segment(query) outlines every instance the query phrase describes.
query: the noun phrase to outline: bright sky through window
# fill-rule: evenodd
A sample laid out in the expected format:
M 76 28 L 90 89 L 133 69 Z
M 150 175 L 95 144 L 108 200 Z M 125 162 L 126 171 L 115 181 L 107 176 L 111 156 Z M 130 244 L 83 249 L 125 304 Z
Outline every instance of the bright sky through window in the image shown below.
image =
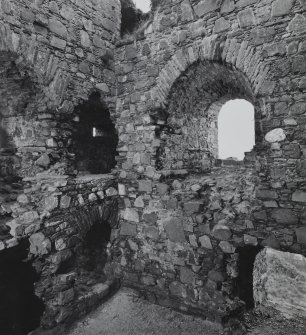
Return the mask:
M 219 158 L 224 159 L 231 157 L 234 157 L 243 160 L 245 152 L 251 151 L 255 143 L 254 108 L 252 104 L 245 100 L 236 99 L 238 100 L 230 100 L 221 108 L 218 119 L 218 132 L 219 154 Z
M 149 0 L 134 0 L 134 2 L 136 5 L 136 7 L 142 10 L 142 12 L 146 13 L 150 11 L 150 7 L 151 1 Z

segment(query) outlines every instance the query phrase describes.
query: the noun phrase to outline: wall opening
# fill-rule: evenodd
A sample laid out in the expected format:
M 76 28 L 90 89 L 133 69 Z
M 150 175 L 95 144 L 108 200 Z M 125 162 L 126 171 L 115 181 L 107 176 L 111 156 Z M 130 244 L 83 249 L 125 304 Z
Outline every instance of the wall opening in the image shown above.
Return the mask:
M 130 34 L 136 31 L 144 20 L 148 19 L 147 10 L 149 4 L 150 6 L 150 0 L 138 0 L 134 2 L 133 0 L 121 0 L 121 34 L 122 38 L 125 34 Z
M 255 259 L 257 255 L 263 248 L 259 246 L 245 246 L 237 248 L 237 252 L 239 256 L 238 261 L 238 276 L 236 282 L 236 294 L 241 300 L 245 302 L 247 308 L 254 308 L 253 283 L 253 272 Z
M 25 335 L 39 327 L 42 314 L 44 310 L 44 306 L 41 300 L 34 294 L 34 285 L 40 278 L 32 266 L 31 262 L 27 261 L 28 249 L 29 244 L 28 241 L 21 241 L 18 246 L 0 252 L 0 334 Z
M 94 224 L 86 235 L 82 243 L 75 249 L 76 264 L 76 268 L 78 275 L 78 289 L 80 294 L 96 284 L 103 283 L 108 279 L 104 271 L 108 257 L 107 252 L 107 246 L 110 241 L 111 232 L 111 228 L 107 221 L 102 221 Z
M 136 7 L 136 8 L 140 9 L 143 13 L 148 13 L 151 9 L 151 0 L 134 0 Z
M 91 292 L 95 285 L 98 284 L 104 283 L 109 279 L 105 270 L 105 266 L 108 260 L 108 252 L 107 250 L 111 235 L 111 226 L 107 221 L 103 220 L 94 223 L 86 234 L 81 238 L 76 239 L 76 246 L 71 251 L 69 258 L 62 262 L 56 272 L 58 274 L 64 274 L 72 272 L 76 272 L 77 278 L 74 286 L 79 297 L 83 296 Z
M 250 83 L 243 73 L 234 68 L 218 62 L 204 61 L 198 61 L 190 66 L 175 82 L 170 91 L 164 111 L 154 121 L 157 127 L 156 135 L 160 140 L 160 145 L 156 151 L 156 168 L 162 170 L 175 170 L 186 169 L 190 171 L 199 172 L 209 171 L 215 164 L 219 157 L 218 136 L 218 117 L 221 109 L 225 102 L 240 99 L 251 102 L 255 101 Z M 253 126 L 250 134 L 254 142 L 254 118 L 260 116 L 252 111 Z M 243 124 L 245 116 L 250 114 L 246 113 L 239 120 L 235 120 L 237 124 Z M 240 154 L 237 158 L 242 159 L 244 154 Z M 234 153 L 226 157 L 233 156 L 238 154 Z M 234 147 L 242 145 L 238 142 Z M 242 148 L 243 152 L 249 148 Z M 224 115 L 222 111 L 220 118 Z M 246 127 L 242 126 L 244 132 Z
M 99 93 L 93 93 L 88 100 L 75 109 L 78 116 L 78 123 L 74 131 L 73 138 L 76 166 L 77 170 L 82 174 L 98 174 L 109 173 L 116 166 L 116 161 L 118 138 L 114 125 L 110 117 L 110 113 L 106 106 L 102 103 L 101 98 Z
M 243 160 L 245 153 L 251 151 L 255 144 L 255 131 L 254 106 L 249 102 L 242 99 L 237 99 L 235 100 L 231 100 L 225 103 L 220 110 L 218 117 L 218 158 L 225 159 L 233 158 L 235 160 Z

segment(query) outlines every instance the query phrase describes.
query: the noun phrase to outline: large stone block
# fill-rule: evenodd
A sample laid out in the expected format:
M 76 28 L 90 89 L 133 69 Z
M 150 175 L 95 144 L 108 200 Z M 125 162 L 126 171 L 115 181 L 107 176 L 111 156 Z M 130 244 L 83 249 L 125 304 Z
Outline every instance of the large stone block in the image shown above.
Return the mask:
M 256 19 L 253 10 L 248 8 L 239 12 L 237 18 L 238 16 L 238 21 L 240 28 L 244 28 L 256 24 Z
M 142 180 L 140 181 L 139 182 L 139 186 L 138 191 L 141 192 L 151 193 L 152 191 L 152 182 L 149 180 Z
M 123 211 L 122 212 L 122 216 L 124 220 L 138 223 L 139 221 L 139 215 L 136 209 L 128 208 L 127 208 Z
M 44 255 L 48 254 L 51 250 L 51 241 L 45 237 L 43 233 L 38 233 L 31 235 L 29 239 L 30 243 L 30 252 L 35 255 Z
M 293 58 L 292 67 L 294 73 L 306 73 L 306 56 L 304 55 L 300 55 Z M 305 26 L 305 33 L 306 31 L 306 24 Z
M 190 201 L 185 203 L 184 204 L 184 209 L 187 214 L 192 214 L 198 212 L 200 212 L 203 205 L 203 201 Z
M 221 14 L 232 12 L 235 8 L 235 4 L 233 0 L 224 0 L 221 7 Z
M 55 37 L 57 36 L 52 36 L 50 44 L 55 48 L 63 50 L 67 47 L 66 46 L 67 42 L 65 40 Z
M 267 199 L 269 200 L 274 199 L 274 200 L 278 198 L 278 197 L 277 193 L 273 190 L 269 190 L 259 189 L 256 191 L 256 197 L 260 199 Z
M 298 219 L 295 215 L 292 210 L 288 209 L 281 208 L 277 209 L 274 209 L 272 213 L 272 218 L 275 219 L 276 222 L 280 224 L 288 224 L 288 225 L 292 224 L 296 224 L 298 223 Z
M 214 30 L 215 33 L 219 33 L 227 30 L 230 29 L 230 23 L 222 17 L 220 19 L 216 20 Z
M 181 243 L 186 242 L 186 240 L 183 228 L 182 222 L 178 219 L 172 219 L 169 221 L 165 222 L 164 226 L 167 234 L 167 236 L 172 242 L 176 242 Z
M 182 13 L 182 21 L 190 21 L 194 19 L 193 12 L 193 10 L 190 4 L 189 0 L 184 0 L 181 5 Z
M 297 238 L 297 243 L 303 244 L 306 245 L 306 227 L 300 227 L 300 228 L 295 229 Z
M 297 191 L 293 193 L 292 198 L 293 201 L 297 202 L 301 202 L 306 203 L 306 191 L 302 191 L 298 190 Z
M 66 38 L 67 36 L 67 30 L 63 23 L 55 19 L 51 19 L 50 21 L 49 19 L 49 27 L 50 31 L 61 36 L 61 37 Z
M 212 232 L 213 237 L 217 238 L 216 239 L 225 241 L 231 238 L 232 233 L 231 232 L 230 228 L 225 225 L 221 224 L 218 224 L 214 226 Z
M 281 312 L 287 317 L 302 316 L 306 316 L 306 258 L 301 255 L 277 251 L 270 248 L 266 248 L 257 255 L 254 266 L 254 298 L 256 305 L 261 305 L 267 307 L 273 307 Z
M 194 8 L 194 10 L 197 16 L 199 17 L 203 16 L 208 13 L 216 10 L 220 7 L 221 1 L 222 0 L 201 0 Z
M 284 141 L 286 138 L 286 136 L 284 130 L 280 128 L 276 128 L 278 129 L 274 129 L 266 134 L 265 139 L 267 142 L 272 143 Z
M 123 222 L 121 225 L 120 231 L 120 235 L 127 236 L 136 236 L 137 232 L 137 230 L 136 225 L 128 223 L 129 222 Z
M 186 267 L 182 267 L 180 271 L 180 279 L 182 283 L 189 284 L 193 284 L 195 280 L 195 276 L 192 270 Z
M 187 293 L 186 288 L 185 286 L 178 282 L 172 282 L 169 286 L 170 294 L 174 295 L 175 296 L 186 298 L 187 297 Z
M 287 28 L 287 31 L 291 33 L 299 34 L 302 33 L 306 31 L 306 18 L 304 15 L 300 14 L 296 14 L 295 16 L 290 22 Z
M 273 17 L 282 16 L 290 13 L 292 7 L 294 2 L 294 0 L 285 0 L 287 1 L 281 0 L 275 0 L 272 5 L 272 9 L 271 16 Z

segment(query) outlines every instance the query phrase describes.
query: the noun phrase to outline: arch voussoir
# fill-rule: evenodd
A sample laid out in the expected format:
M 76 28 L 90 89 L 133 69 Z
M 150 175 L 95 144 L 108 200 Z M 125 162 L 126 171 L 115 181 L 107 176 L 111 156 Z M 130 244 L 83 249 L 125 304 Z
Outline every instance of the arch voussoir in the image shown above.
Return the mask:
M 190 66 L 198 61 L 213 61 L 222 62 L 231 67 L 235 68 L 245 75 L 251 85 L 252 90 L 255 95 L 259 92 L 261 85 L 264 83 L 269 72 L 269 67 L 264 61 L 261 54 L 261 50 L 257 50 L 245 40 L 241 42 L 236 39 L 230 39 L 222 40 L 218 38 L 218 34 L 205 37 L 199 41 L 195 41 L 192 45 L 179 49 L 167 63 L 161 71 L 159 76 L 156 81 L 156 85 L 152 90 L 152 96 L 158 100 L 157 104 L 165 105 L 167 97 L 174 83 Z

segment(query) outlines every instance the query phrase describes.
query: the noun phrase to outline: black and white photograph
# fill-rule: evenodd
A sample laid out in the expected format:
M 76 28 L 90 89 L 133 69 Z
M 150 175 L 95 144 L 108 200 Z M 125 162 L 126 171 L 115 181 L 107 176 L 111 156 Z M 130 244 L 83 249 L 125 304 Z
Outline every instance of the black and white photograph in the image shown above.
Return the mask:
M 0 335 L 306 335 L 306 0 L 0 0 Z

